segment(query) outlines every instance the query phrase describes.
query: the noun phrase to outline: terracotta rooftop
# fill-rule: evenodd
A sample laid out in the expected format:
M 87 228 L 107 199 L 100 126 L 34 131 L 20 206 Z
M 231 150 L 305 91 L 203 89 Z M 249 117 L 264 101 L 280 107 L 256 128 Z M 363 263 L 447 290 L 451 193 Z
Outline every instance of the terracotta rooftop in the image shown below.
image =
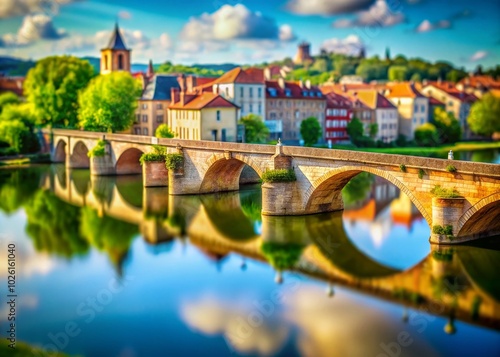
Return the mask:
M 375 90 L 360 90 L 358 91 L 350 91 L 351 94 L 367 105 L 370 109 L 396 109 L 396 106 L 389 101 L 386 97 L 379 93 Z
M 8 77 L 0 76 L 0 93 L 11 92 L 12 92 L 19 96 L 23 96 L 23 89 L 24 77 Z
M 351 108 L 353 105 L 352 101 L 347 97 L 334 92 L 331 92 L 326 95 L 327 103 L 327 108 Z
M 467 86 L 477 87 L 480 86 L 488 88 L 500 89 L 500 82 L 499 80 L 495 80 L 493 77 L 485 75 L 476 75 L 478 76 L 473 76 L 462 79 L 459 83 L 464 85 Z
M 416 88 L 414 84 L 407 82 L 403 82 L 405 83 L 399 83 L 389 84 L 387 85 L 389 92 L 386 96 L 389 98 L 410 97 L 411 98 L 424 97 Z
M 183 105 L 180 101 L 170 105 L 169 108 L 172 109 L 198 110 L 206 108 L 231 108 L 229 107 L 239 108 L 235 104 L 227 100 L 218 94 L 207 92 L 202 92 L 195 96 L 196 97 Z
M 237 67 L 232 70 L 227 72 L 212 83 L 217 84 L 236 83 L 249 84 L 264 84 L 264 74 L 262 69 L 250 68 L 245 70 L 240 67 Z
M 473 95 L 474 94 L 469 94 L 456 88 L 455 84 L 454 84 L 450 82 L 429 82 L 423 87 L 425 88 L 431 86 L 441 90 L 445 92 L 449 95 L 454 97 L 462 101 L 467 102 L 475 102 L 478 98 Z

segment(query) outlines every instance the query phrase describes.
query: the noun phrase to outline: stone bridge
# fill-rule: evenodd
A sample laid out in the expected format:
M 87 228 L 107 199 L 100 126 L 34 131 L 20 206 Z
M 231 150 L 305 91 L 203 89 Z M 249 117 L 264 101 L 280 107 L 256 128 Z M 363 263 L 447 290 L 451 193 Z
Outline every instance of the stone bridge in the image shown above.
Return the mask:
M 182 167 L 163 173 L 168 177 L 169 195 L 184 195 L 231 191 L 238 190 L 243 169 L 250 167 L 260 178 L 266 170 L 281 169 L 293 169 L 297 178 L 295 182 L 263 183 L 263 215 L 304 215 L 343 210 L 342 189 L 353 177 L 362 172 L 368 172 L 386 179 L 407 195 L 421 213 L 431 227 L 445 228 L 451 226 L 452 234 L 432 234 L 430 242 L 451 244 L 500 234 L 500 165 L 396 155 L 339 150 L 216 142 L 169 139 L 159 139 L 151 137 L 66 130 L 54 130 L 45 133 L 51 140 L 51 153 L 53 162 L 65 162 L 67 168 L 90 168 L 91 176 L 141 174 L 143 169 L 149 174 L 143 175 L 144 186 L 154 185 L 151 181 L 167 183 L 166 176 L 162 180 L 140 166 L 139 159 L 143 153 L 151 152 L 155 144 L 166 147 L 168 153 L 178 153 L 183 155 Z M 462 198 L 448 199 L 433 197 L 431 190 L 438 185 L 447 189 L 456 189 Z M 105 156 L 89 159 L 87 154 L 100 140 L 105 141 Z M 447 170 L 448 165 L 454 165 L 454 172 Z

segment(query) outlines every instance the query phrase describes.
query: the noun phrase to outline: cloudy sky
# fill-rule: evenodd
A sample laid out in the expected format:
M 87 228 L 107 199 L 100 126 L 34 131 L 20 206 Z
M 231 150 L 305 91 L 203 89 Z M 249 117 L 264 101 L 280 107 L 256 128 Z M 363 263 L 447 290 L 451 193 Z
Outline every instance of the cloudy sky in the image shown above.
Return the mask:
M 51 54 L 66 54 L 99 56 L 99 49 L 105 45 L 117 19 L 124 33 L 127 46 L 133 49 L 133 63 L 145 63 L 150 57 L 156 64 L 168 60 L 177 63 L 255 63 L 293 56 L 298 42 L 304 40 L 311 42 L 314 54 L 321 48 L 349 53 L 365 47 L 368 55 L 377 54 L 383 56 L 387 46 L 393 55 L 400 53 L 410 56 L 417 56 L 431 60 L 447 60 L 459 66 L 474 68 L 479 64 L 490 66 L 500 63 L 500 0 L 364 0 L 193 0 L 187 1 L 155 0 L 0 0 L 0 55 L 36 59 Z

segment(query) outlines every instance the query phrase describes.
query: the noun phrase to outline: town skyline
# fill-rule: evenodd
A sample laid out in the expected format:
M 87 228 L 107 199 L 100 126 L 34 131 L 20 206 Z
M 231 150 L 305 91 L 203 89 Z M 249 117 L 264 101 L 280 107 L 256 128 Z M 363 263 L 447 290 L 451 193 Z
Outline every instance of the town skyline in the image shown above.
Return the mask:
M 303 39 L 311 43 L 313 55 L 323 48 L 329 51 L 356 55 L 362 48 L 368 56 L 376 55 L 383 56 L 387 47 L 393 55 L 402 54 L 408 57 L 420 57 L 433 62 L 442 60 L 470 70 L 478 66 L 491 67 L 497 64 L 500 53 L 500 34 L 498 27 L 500 4 L 480 0 L 472 11 L 465 1 L 455 1 L 452 6 L 445 1 L 430 2 L 413 0 L 395 1 L 380 0 L 374 1 L 365 0 L 345 2 L 288 0 L 274 1 L 220 1 L 206 2 L 194 0 L 188 8 L 170 2 L 148 2 L 147 9 L 136 1 L 80 1 L 62 0 L 30 2 L 26 1 L 8 2 L 0 9 L 0 55 L 13 57 L 37 59 L 53 54 L 71 54 L 77 56 L 99 56 L 99 50 L 105 46 L 116 21 L 120 24 L 127 46 L 133 50 L 132 63 L 145 63 L 151 58 L 156 64 L 168 61 L 182 64 L 205 63 L 241 63 L 250 64 L 268 62 L 294 56 L 298 43 Z

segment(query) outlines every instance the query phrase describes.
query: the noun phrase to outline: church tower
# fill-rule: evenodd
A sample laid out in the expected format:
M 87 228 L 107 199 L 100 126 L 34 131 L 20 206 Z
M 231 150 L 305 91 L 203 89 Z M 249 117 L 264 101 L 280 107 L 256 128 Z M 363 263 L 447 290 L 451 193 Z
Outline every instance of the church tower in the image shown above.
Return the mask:
M 126 48 L 125 44 L 123 40 L 117 23 L 116 22 L 114 30 L 107 47 L 101 50 L 101 55 L 100 74 L 106 74 L 117 71 L 125 71 L 130 72 L 130 68 L 131 64 L 130 59 L 130 54 L 131 50 Z

